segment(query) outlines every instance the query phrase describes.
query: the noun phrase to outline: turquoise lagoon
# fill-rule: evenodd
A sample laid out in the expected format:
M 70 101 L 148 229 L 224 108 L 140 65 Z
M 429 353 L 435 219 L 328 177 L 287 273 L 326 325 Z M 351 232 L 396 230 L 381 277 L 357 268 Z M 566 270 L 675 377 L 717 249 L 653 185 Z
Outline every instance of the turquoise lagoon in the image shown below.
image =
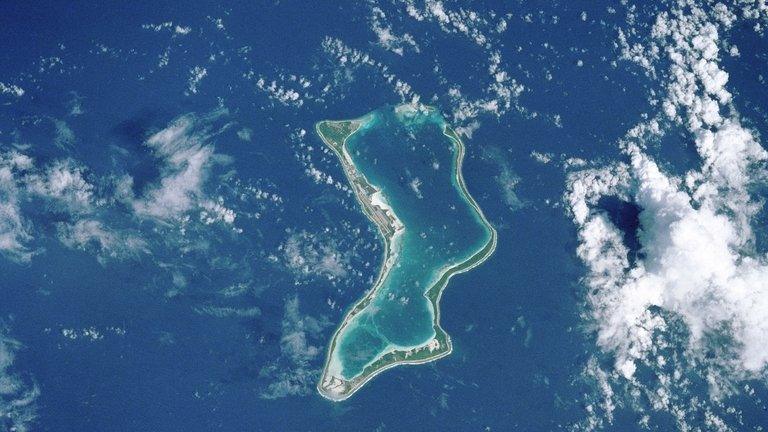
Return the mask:
M 378 225 L 386 247 L 381 271 L 375 284 L 349 312 L 332 339 L 319 389 L 324 396 L 334 400 L 345 399 L 376 374 L 397 364 L 426 362 L 446 355 L 451 351 L 450 338 L 439 326 L 439 298 L 451 275 L 470 269 L 490 256 L 495 246 L 496 233 L 466 189 L 461 174 L 461 163 L 464 151 L 463 143 L 435 108 L 422 106 L 402 105 L 379 109 L 357 120 L 319 123 L 317 129 L 324 141 L 336 151 L 365 212 Z

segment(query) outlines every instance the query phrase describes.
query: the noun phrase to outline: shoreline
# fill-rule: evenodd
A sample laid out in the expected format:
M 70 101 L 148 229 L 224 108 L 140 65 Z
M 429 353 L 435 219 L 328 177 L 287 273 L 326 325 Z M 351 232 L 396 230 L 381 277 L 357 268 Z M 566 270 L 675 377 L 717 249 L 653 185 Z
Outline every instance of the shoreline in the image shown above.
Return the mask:
M 384 242 L 384 261 L 372 289 L 353 305 L 331 338 L 322 374 L 317 386 L 318 392 L 325 398 L 336 402 L 346 400 L 375 376 L 398 365 L 414 365 L 427 363 L 448 356 L 453 350 L 451 338 L 440 325 L 440 312 L 439 303 L 444 290 L 452 276 L 471 270 L 491 257 L 497 245 L 497 233 L 467 189 L 461 170 L 466 149 L 460 138 L 447 123 L 443 123 L 443 134 L 455 144 L 456 150 L 452 161 L 456 167 L 453 177 L 456 181 L 460 194 L 475 211 L 480 223 L 488 230 L 489 238 L 483 246 L 460 263 L 441 269 L 437 281 L 421 294 L 431 303 L 433 310 L 433 327 L 435 335 L 432 339 L 413 347 L 399 347 L 383 352 L 376 360 L 365 366 L 362 372 L 354 378 L 347 380 L 342 377 L 338 367 L 334 367 L 332 356 L 339 336 L 355 316 L 374 299 L 398 255 L 397 240 L 405 228 L 394 212 L 382 198 L 381 191 L 368 183 L 364 175 L 357 170 L 346 150 L 347 140 L 373 118 L 373 113 L 357 119 L 344 121 L 320 121 L 314 127 L 321 140 L 335 152 L 341 161 L 343 170 L 366 216 L 377 225 L 379 234 Z M 401 105 L 394 110 L 425 109 L 431 112 L 437 108 L 427 106 L 413 107 Z M 341 131 L 342 136 L 332 134 Z M 323 131 L 326 126 L 331 130 Z

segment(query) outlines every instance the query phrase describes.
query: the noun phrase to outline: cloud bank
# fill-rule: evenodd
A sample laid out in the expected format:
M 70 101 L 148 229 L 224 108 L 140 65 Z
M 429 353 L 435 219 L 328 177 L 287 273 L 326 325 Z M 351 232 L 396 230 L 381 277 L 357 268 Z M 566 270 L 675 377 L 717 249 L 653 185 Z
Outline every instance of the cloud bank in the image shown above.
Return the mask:
M 757 135 L 743 124 L 732 103 L 733 96 L 727 87 L 728 75 L 719 61 L 723 35 L 734 25 L 738 15 L 721 4 L 709 9 L 683 0 L 657 15 L 648 39 L 633 46 L 622 32 L 619 39 L 623 58 L 636 62 L 653 78 L 663 83 L 664 95 L 657 103 L 659 115 L 632 128 L 620 143 L 627 161 L 569 173 L 565 202 L 579 234 L 577 254 L 587 268 L 585 316 L 595 329 L 597 345 L 615 359 L 613 371 L 604 371 L 594 361 L 585 369 L 604 399 L 589 405 L 590 418 L 582 427 L 589 430 L 611 422 L 618 388 L 624 387 L 636 402 L 640 394 L 653 410 L 669 412 L 683 431 L 694 417 L 714 427 L 722 422 L 727 410 L 704 401 L 691 402 L 689 389 L 678 381 L 692 370 L 707 384 L 711 400 L 716 401 L 738 392 L 738 381 L 764 378 L 768 369 L 768 256 L 757 247 L 755 231 L 763 201 L 754 191 L 765 183 L 768 154 L 758 141 Z M 662 142 L 666 130 L 681 127 L 697 151 L 700 165 L 680 176 L 669 172 L 651 155 L 647 145 Z M 593 416 L 597 405 L 601 407 L 603 418 Z M 641 371 L 655 379 L 637 378 Z

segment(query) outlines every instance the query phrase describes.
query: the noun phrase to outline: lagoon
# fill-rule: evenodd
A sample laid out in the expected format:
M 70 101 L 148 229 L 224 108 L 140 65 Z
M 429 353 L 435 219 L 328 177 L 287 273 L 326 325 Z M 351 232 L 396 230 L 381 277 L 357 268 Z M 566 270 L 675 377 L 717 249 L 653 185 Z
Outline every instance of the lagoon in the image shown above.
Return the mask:
M 496 242 L 496 233 L 466 188 L 461 173 L 464 144 L 434 107 L 407 104 L 394 107 L 384 107 L 356 120 L 319 122 L 315 128 L 322 139 L 339 157 L 347 177 L 366 215 L 377 225 L 385 246 L 381 270 L 376 281 L 359 302 L 351 308 L 332 338 L 318 389 L 322 395 L 332 400 L 344 400 L 380 372 L 400 364 L 424 363 L 448 355 L 452 350 L 450 337 L 439 325 L 439 299 L 451 276 L 469 270 L 492 255 Z

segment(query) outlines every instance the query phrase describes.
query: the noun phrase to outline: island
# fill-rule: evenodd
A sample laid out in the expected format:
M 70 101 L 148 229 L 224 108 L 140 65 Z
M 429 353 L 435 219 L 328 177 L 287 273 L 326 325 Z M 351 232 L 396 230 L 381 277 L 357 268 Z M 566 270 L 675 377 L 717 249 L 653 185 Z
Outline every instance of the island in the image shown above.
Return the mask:
M 351 307 L 330 341 L 323 370 L 317 388 L 322 396 L 333 401 L 345 400 L 379 373 L 398 365 L 426 363 L 448 355 L 452 350 L 451 338 L 440 326 L 440 298 L 451 277 L 476 267 L 491 256 L 496 247 L 497 233 L 467 190 L 462 174 L 462 165 L 465 149 L 460 137 L 447 123 L 436 108 L 417 104 L 384 107 L 355 120 L 317 122 L 316 131 L 321 139 L 338 157 L 344 172 L 365 214 L 377 227 L 384 244 L 383 264 L 373 285 L 358 302 Z

